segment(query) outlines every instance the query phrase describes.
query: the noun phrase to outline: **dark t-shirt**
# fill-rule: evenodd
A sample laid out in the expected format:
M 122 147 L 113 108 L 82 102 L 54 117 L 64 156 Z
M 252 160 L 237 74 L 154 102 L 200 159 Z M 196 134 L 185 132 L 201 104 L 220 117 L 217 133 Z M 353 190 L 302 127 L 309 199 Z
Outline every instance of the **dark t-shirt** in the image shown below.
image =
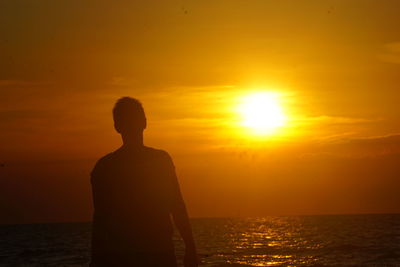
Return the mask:
M 98 161 L 91 174 L 94 206 L 92 246 L 92 259 L 105 256 L 126 255 L 132 255 L 139 253 L 163 252 L 173 250 L 172 237 L 173 229 L 170 216 L 171 210 L 174 206 L 183 203 L 178 184 L 173 163 L 167 152 L 148 147 L 134 148 L 127 148 L 123 147 L 105 156 Z

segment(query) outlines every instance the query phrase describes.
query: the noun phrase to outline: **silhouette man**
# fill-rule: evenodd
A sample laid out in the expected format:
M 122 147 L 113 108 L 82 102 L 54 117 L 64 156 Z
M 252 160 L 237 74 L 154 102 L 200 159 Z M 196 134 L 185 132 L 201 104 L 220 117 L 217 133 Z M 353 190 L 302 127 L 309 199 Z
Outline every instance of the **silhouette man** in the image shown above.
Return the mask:
M 105 266 L 109 267 L 113 266 L 168 267 L 177 266 L 172 238 L 173 231 L 172 218 L 185 243 L 186 250 L 184 260 L 184 267 L 197 267 L 197 254 L 187 211 L 181 194 L 172 159 L 167 152 L 149 147 L 143 145 L 143 132 L 146 127 L 146 119 L 143 107 L 138 100 L 128 97 L 123 97 L 117 101 L 113 110 L 114 126 L 117 132 L 121 134 L 123 145 L 115 151 L 101 158 L 96 164 L 91 174 L 91 179 L 94 207 L 92 245 L 92 257 L 90 266 L 94 267 Z

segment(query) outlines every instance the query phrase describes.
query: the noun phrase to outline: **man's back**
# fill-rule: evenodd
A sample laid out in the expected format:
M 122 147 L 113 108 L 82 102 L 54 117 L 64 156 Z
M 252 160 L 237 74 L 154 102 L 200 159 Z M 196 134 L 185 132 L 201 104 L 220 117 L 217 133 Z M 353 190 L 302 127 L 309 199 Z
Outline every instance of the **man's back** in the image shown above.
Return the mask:
M 114 260 L 123 257 L 134 257 L 140 253 L 166 252 L 173 251 L 172 236 L 173 231 L 170 214 L 173 207 L 179 199 L 179 189 L 172 160 L 166 152 L 143 146 L 134 148 L 123 147 L 114 152 L 107 155 L 99 160 L 92 172 L 91 179 L 93 192 L 94 208 L 92 250 L 92 261 Z
M 177 266 L 172 239 L 172 230 L 171 216 L 185 244 L 184 267 L 197 267 L 197 254 L 188 214 L 179 186 L 172 161 L 166 152 L 144 146 L 143 133 L 147 126 L 147 121 L 142 104 L 136 99 L 128 97 L 122 97 L 116 103 L 113 109 L 114 128 L 121 136 L 123 144 L 121 148 L 116 151 L 105 156 L 98 161 L 91 174 L 94 206 L 91 267 L 108 266 L 173 267 Z

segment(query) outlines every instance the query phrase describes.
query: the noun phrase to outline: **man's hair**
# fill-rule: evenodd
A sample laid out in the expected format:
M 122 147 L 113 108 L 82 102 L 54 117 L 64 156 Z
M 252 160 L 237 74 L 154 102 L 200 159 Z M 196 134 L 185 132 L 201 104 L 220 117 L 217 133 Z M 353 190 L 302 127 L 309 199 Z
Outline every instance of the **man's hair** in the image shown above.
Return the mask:
M 132 123 L 131 127 L 146 128 L 146 118 L 144 110 L 142 105 L 140 101 L 134 98 L 128 97 L 123 97 L 118 99 L 113 109 L 113 117 L 115 125 L 123 125 L 128 126 L 126 125 Z

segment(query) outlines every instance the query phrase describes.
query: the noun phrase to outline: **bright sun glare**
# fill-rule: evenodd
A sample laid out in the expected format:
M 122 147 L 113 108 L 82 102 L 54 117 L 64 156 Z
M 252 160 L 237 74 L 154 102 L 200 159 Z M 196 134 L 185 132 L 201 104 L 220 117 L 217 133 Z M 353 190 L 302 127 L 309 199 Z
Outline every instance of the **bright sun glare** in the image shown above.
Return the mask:
M 246 95 L 242 98 L 238 107 L 238 112 L 242 120 L 241 125 L 251 130 L 252 133 L 258 135 L 269 135 L 275 133 L 277 129 L 285 125 L 287 118 L 282 109 L 281 104 L 279 101 L 279 96 L 277 93 L 266 91 L 259 91 L 261 92 L 256 92 Z

